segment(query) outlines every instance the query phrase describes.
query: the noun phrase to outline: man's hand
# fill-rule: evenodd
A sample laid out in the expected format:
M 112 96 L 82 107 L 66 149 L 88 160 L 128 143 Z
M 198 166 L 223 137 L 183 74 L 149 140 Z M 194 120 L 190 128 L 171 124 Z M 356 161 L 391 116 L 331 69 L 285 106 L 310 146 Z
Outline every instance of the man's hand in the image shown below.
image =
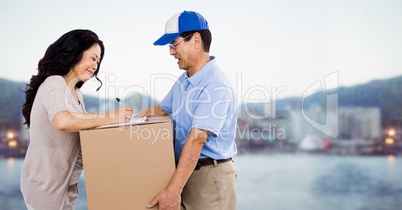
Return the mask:
M 155 205 L 159 203 L 159 210 L 180 210 L 180 208 L 181 198 L 180 193 L 173 191 L 168 189 L 161 191 L 147 206 L 147 208 L 151 208 L 155 206 Z
M 146 117 L 163 116 L 167 116 L 168 114 L 162 110 L 160 106 L 158 105 L 156 106 L 154 106 L 146 109 L 142 111 L 135 116 L 136 118 L 140 118 L 146 116 Z

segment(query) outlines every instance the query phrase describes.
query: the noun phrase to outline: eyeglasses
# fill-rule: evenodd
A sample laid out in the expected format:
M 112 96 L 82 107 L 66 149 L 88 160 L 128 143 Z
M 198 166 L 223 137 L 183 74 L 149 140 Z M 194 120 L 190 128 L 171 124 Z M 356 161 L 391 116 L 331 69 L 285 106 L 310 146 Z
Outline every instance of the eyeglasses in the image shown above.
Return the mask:
M 172 44 L 173 43 L 168 43 L 168 45 L 171 49 L 175 50 L 177 45 L 188 38 L 189 37 L 193 35 L 194 34 L 191 34 L 185 37 L 181 40 L 177 42 Z

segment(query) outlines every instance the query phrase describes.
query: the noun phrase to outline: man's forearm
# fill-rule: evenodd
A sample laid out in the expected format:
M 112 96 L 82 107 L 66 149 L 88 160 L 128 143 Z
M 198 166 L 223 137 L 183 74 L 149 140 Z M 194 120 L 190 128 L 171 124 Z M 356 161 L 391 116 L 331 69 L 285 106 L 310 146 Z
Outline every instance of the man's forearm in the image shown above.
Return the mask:
M 182 191 L 186 183 L 193 172 L 195 167 L 197 163 L 203 147 L 206 142 L 209 132 L 197 129 L 192 129 L 189 136 L 184 145 L 181 154 L 177 168 L 169 185 L 168 189 L 176 192 L 181 194 Z

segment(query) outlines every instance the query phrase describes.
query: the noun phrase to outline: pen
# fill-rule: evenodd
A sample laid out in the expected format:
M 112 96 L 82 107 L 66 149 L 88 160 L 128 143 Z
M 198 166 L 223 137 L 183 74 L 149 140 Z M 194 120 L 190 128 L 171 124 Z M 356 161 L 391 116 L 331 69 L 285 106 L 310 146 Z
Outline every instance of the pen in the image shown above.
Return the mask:
M 116 99 L 121 106 L 125 107 L 125 105 L 121 102 L 120 98 L 116 97 Z

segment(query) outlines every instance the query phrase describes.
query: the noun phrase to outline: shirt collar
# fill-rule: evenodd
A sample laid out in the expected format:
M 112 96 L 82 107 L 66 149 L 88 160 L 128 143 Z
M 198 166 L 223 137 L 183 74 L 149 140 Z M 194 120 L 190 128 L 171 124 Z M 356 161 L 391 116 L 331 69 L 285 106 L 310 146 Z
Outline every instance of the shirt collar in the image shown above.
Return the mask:
M 217 64 L 214 56 L 210 56 L 210 61 L 206 64 L 198 71 L 192 76 L 190 77 L 186 76 L 185 79 L 189 81 L 192 85 L 197 86 L 211 71 Z

